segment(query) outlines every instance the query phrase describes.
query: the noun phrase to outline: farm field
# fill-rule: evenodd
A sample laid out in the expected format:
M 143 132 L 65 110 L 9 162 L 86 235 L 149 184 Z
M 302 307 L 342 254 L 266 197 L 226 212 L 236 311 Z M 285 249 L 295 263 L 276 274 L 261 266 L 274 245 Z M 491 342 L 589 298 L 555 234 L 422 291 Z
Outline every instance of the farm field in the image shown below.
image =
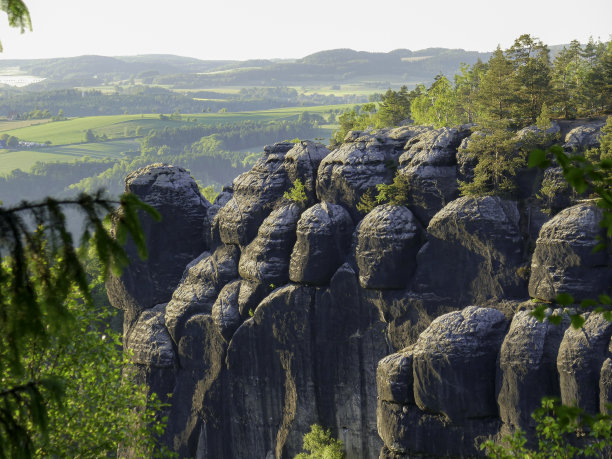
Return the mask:
M 343 104 L 308 107 L 293 107 L 256 111 L 217 113 L 183 114 L 181 120 L 160 120 L 158 114 L 100 116 L 77 118 L 63 121 L 44 124 L 3 131 L 22 140 L 44 143 L 49 140 L 55 146 L 72 144 L 83 143 L 86 130 L 90 129 L 97 135 L 106 135 L 110 137 L 123 137 L 127 131 L 128 136 L 133 136 L 140 127 L 142 131 L 141 135 L 145 135 L 150 129 L 161 129 L 165 127 L 175 127 L 191 124 L 195 120 L 199 123 L 207 124 L 244 122 L 248 120 L 257 121 L 274 121 L 295 119 L 302 113 L 306 111 L 313 113 L 325 113 L 331 110 L 342 110 L 352 107 L 352 104 Z
M 96 143 L 68 145 L 64 146 L 42 148 L 37 150 L 24 150 L 20 151 L 0 150 L 0 175 L 5 175 L 16 169 L 20 169 L 25 172 L 29 171 L 32 166 L 37 162 L 74 162 L 86 156 L 97 159 L 120 159 L 124 157 L 126 151 L 137 150 L 141 147 L 137 140 L 121 140 Z
M 49 119 L 33 119 L 31 120 L 17 120 L 13 121 L 5 120 L 0 120 L 0 132 L 8 131 L 20 128 L 27 127 L 35 125 L 44 124 L 52 121 Z

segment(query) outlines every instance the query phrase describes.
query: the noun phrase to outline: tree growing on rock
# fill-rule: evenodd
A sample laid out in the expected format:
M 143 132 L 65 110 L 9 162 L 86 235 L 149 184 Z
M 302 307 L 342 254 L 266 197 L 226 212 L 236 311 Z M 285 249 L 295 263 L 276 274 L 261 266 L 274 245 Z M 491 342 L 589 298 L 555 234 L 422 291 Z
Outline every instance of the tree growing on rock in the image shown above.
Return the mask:
M 526 153 L 516 148 L 515 134 L 510 130 L 502 126 L 494 126 L 484 131 L 484 135 L 478 136 L 472 136 L 466 150 L 470 154 L 474 155 L 477 159 L 477 164 L 474 169 L 474 176 L 472 182 L 459 181 L 459 187 L 461 195 L 468 196 L 479 196 L 486 195 L 509 196 L 513 194 L 517 188 L 515 179 L 518 169 L 526 166 Z

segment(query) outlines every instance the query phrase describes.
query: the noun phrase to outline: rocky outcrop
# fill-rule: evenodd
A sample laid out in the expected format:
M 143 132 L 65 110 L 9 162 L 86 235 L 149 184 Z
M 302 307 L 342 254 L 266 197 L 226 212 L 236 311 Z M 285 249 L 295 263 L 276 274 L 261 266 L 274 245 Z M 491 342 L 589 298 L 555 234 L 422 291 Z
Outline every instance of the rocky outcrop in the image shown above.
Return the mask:
M 598 122 L 596 123 L 591 123 L 579 126 L 573 129 L 567 133 L 563 147 L 566 152 L 584 151 L 588 149 L 599 147 L 599 138 L 601 135 L 601 129 L 605 123 L 601 122 Z
M 129 175 L 126 179 L 126 191 L 135 194 L 158 211 L 162 217 L 160 223 L 144 213 L 140 215 L 148 253 L 147 260 L 141 260 L 134 244 L 130 241 L 126 247 L 130 262 L 130 268 L 123 271 L 120 277 L 111 276 L 107 283 L 107 290 L 110 301 L 114 306 L 124 310 L 126 323 L 132 323 L 141 311 L 169 301 L 186 265 L 207 248 L 204 236 L 205 222 L 210 204 L 200 193 L 197 184 L 185 169 L 168 165 L 154 164 Z M 173 262 L 167 263 L 170 258 Z
M 516 202 L 505 201 L 497 197 L 462 197 L 450 203 L 433 217 L 427 229 L 427 242 L 420 251 L 417 257 L 417 270 L 415 276 L 415 288 L 421 292 L 430 292 L 453 303 L 466 305 L 472 303 L 479 304 L 491 298 L 519 298 L 525 295 L 525 284 L 516 271 L 524 263 L 521 244 L 522 236 L 519 229 L 519 214 Z
M 291 254 L 291 249 L 294 245 L 296 240 L 296 230 L 301 209 L 295 204 L 288 204 L 273 211 L 263 222 L 258 231 L 258 235 L 243 251 L 240 259 L 239 270 L 241 278 L 269 284 L 282 285 L 289 281 L 289 262 Z
M 529 311 L 520 311 L 514 317 L 500 349 L 497 379 L 497 400 L 500 418 L 505 427 L 505 433 L 509 433 L 519 428 L 533 435 L 535 425 L 531 413 L 540 407 L 542 396 L 559 396 L 559 377 L 556 370 L 558 352 L 564 332 L 567 328 L 567 321 L 561 325 L 553 325 L 547 321 L 540 322 L 531 315 Z
M 256 236 L 258 228 L 273 209 L 275 204 L 290 186 L 289 179 L 284 164 L 285 154 L 295 145 L 291 143 L 280 143 L 266 149 L 262 158 L 255 164 L 251 170 L 240 175 L 234 180 L 232 197 L 218 212 L 215 218 L 222 243 L 245 246 Z
M 169 423 L 162 441 L 182 457 L 232 457 L 290 458 L 299 452 L 303 435 L 314 422 L 322 425 L 343 441 L 349 458 L 464 457 L 481 455 L 480 442 L 523 428 L 532 441 L 533 426 L 530 414 L 543 395 L 556 395 L 595 411 L 612 399 L 611 327 L 591 315 L 582 335 L 572 329 L 535 321 L 529 313 L 529 294 L 551 301 L 562 290 L 580 298 L 610 288 L 610 252 L 590 253 L 600 235 L 598 210 L 587 202 L 563 211 L 546 223 L 536 198 L 520 202 L 493 197 L 457 197 L 456 180 L 469 178 L 475 159 L 460 152 L 469 140 L 467 128 L 445 129 L 404 126 L 393 129 L 349 132 L 346 143 L 331 152 L 315 142 L 281 143 L 267 148 L 258 163 L 227 186 L 211 207 L 203 201 L 183 170 L 158 166 L 133 173 L 128 183 L 144 201 L 175 208 L 162 239 L 153 223 L 145 224 L 146 238 L 154 244 L 156 264 L 134 265 L 108 285 L 112 302 L 126 310 L 125 346 L 133 351 L 134 370 L 130 376 L 167 400 Z M 355 208 L 364 192 L 382 183 L 391 184 L 396 168 L 410 183 L 406 206 L 381 204 L 364 216 Z M 307 201 L 295 203 L 283 196 L 297 179 L 304 183 Z M 169 252 L 160 240 L 191 248 Z M 550 314 L 561 314 L 552 303 Z
M 363 194 L 369 189 L 375 189 L 376 185 L 384 183 L 391 183 L 403 147 L 407 140 L 423 132 L 423 128 L 416 128 L 407 126 L 384 132 L 352 131 L 347 134 L 346 142 L 324 158 L 319 167 L 316 187 L 318 200 L 344 206 L 356 222 L 363 216 L 357 211 L 356 206 Z
M 578 301 L 610 290 L 612 283 L 612 261 L 609 249 L 593 250 L 604 238 L 605 234 L 599 223 L 603 215 L 601 210 L 592 202 L 586 202 L 563 210 L 543 226 L 540 232 L 531 264 L 531 275 L 529 285 L 529 293 L 532 297 L 548 301 L 554 300 L 559 293 L 571 293 Z
M 432 217 L 448 203 L 458 197 L 457 174 L 457 149 L 463 139 L 471 133 L 468 128 L 442 128 L 425 132 L 411 139 L 405 146 L 406 151 L 400 158 L 400 167 L 399 172 L 406 178 L 411 190 L 408 200 L 408 204 L 423 224 L 427 225 Z
M 297 239 L 291 257 L 289 268 L 289 277 L 294 282 L 319 285 L 328 283 L 334 273 L 343 262 L 349 249 L 353 230 L 353 223 L 347 211 L 341 206 L 323 202 L 316 205 L 305 211 L 302 215 L 297 225 Z
M 410 210 L 403 206 L 382 205 L 377 207 L 372 211 L 361 221 L 356 230 L 357 236 L 357 243 L 355 256 L 359 270 L 359 278 L 361 286 L 365 288 L 382 289 L 406 287 L 416 267 L 416 255 L 425 239 L 421 226 Z

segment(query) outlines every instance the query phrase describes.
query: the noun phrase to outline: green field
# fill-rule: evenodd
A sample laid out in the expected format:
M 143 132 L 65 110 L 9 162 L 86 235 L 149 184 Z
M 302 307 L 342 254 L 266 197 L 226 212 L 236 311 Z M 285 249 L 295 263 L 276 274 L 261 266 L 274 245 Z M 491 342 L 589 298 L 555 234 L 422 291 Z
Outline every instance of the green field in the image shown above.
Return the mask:
M 21 127 L 3 131 L 22 140 L 44 143 L 49 140 L 52 146 L 22 151 L 0 150 L 0 175 L 5 175 L 16 169 L 27 171 L 37 162 L 73 162 L 85 156 L 89 156 L 96 159 L 107 158 L 122 158 L 127 151 L 138 151 L 141 145 L 135 135 L 138 128 L 143 135 L 151 130 L 193 124 L 237 123 L 248 120 L 264 122 L 295 119 L 302 113 L 306 111 L 313 113 L 326 113 L 330 110 L 345 110 L 353 105 L 331 105 L 311 107 L 292 107 L 258 111 L 242 112 L 186 114 L 182 116 L 182 120 L 160 120 L 158 114 L 101 116 L 78 118 L 62 121 Z M 127 134 L 132 138 L 93 143 L 83 143 L 86 129 L 91 129 L 97 136 L 105 135 L 110 138 L 122 137 Z M 328 130 L 321 135 L 326 142 L 336 125 L 326 125 L 321 127 Z M 248 151 L 261 151 L 261 149 L 249 148 Z
M 164 127 L 175 127 L 192 123 L 194 118 L 199 123 L 209 124 L 242 122 L 247 120 L 258 121 L 273 121 L 294 119 L 305 111 L 313 113 L 324 113 L 330 110 L 343 110 L 353 105 L 336 105 L 305 107 L 292 107 L 257 111 L 214 113 L 185 114 L 182 121 L 174 120 L 160 120 L 157 114 L 98 116 L 92 117 L 76 118 L 65 121 L 54 122 L 4 131 L 6 133 L 23 140 L 43 143 L 49 141 L 54 145 L 64 145 L 80 143 L 84 141 L 85 131 L 90 128 L 97 135 L 105 134 L 109 137 L 121 137 L 127 131 L 131 137 L 140 126 L 145 135 L 150 129 L 160 129 Z
M 34 125 L 43 124 L 47 123 L 51 121 L 50 119 L 35 119 L 31 120 L 17 120 L 13 121 L 5 120 L 0 120 L 0 132 L 14 130 L 19 128 L 28 127 Z
M 72 162 L 81 159 L 86 156 L 97 159 L 110 158 L 120 159 L 125 156 L 123 153 L 131 150 L 138 150 L 140 146 L 139 142 L 134 140 L 123 140 L 119 141 L 111 141 L 98 143 L 67 145 L 66 146 L 42 148 L 37 150 L 28 150 L 18 151 L 0 150 L 0 175 L 5 175 L 16 169 L 27 171 L 37 162 Z

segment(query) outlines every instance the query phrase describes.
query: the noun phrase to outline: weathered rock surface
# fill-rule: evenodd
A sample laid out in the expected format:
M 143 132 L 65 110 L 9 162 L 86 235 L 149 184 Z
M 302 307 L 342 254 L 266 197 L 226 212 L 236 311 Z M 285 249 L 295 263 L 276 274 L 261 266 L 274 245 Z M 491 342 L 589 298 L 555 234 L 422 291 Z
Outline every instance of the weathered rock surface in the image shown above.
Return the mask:
M 427 225 L 432 217 L 449 202 L 458 197 L 457 177 L 457 150 L 463 139 L 471 133 L 467 128 L 441 128 L 425 132 L 411 139 L 406 145 L 407 150 L 400 158 L 400 167 L 399 171 L 406 179 L 410 186 L 411 191 L 408 201 L 408 206 L 412 209 L 423 224 Z
M 309 141 L 301 141 L 285 154 L 284 165 L 291 183 L 299 180 L 304 184 L 305 192 L 308 198 L 308 203 L 312 205 L 316 202 L 316 182 L 318 170 L 320 163 L 329 153 L 329 149 L 321 144 Z
M 168 224 L 179 225 L 193 217 L 188 229 L 166 229 L 157 243 L 158 264 L 133 265 L 114 285 L 111 301 L 127 311 L 124 338 L 136 361 L 128 376 L 168 402 L 169 425 L 161 441 L 183 457 L 253 457 L 285 459 L 295 456 L 310 425 L 317 422 L 343 441 L 349 458 L 471 457 L 480 455 L 479 443 L 522 427 L 532 434 L 530 414 L 542 395 L 560 394 L 564 401 L 575 401 L 590 410 L 603 409 L 612 396 L 611 326 L 591 315 L 582 333 L 534 321 L 529 314 L 529 251 L 538 235 L 530 282 L 549 299 L 561 291 L 590 296 L 610 288 L 610 253 L 590 253 L 598 231 L 596 210 L 585 203 L 562 212 L 547 223 L 534 196 L 517 203 L 494 197 L 456 198 L 456 179 L 468 180 L 476 158 L 464 156 L 458 145 L 469 143 L 467 128 L 436 130 L 415 125 L 347 134 L 347 143 L 330 153 L 316 142 L 282 143 L 269 147 L 255 167 L 224 190 L 211 207 L 203 201 L 182 169 L 155 166 L 134 182 L 142 197 L 178 209 Z M 411 178 L 410 207 L 381 205 L 364 217 L 354 208 L 364 191 L 381 183 L 390 183 L 397 166 Z M 297 178 L 305 184 L 308 202 L 295 205 L 282 196 Z M 167 239 L 198 250 L 186 257 L 187 248 L 172 252 L 162 246 Z M 531 180 L 536 189 L 544 173 Z
M 394 168 L 401 150 L 395 149 L 393 144 L 388 144 L 378 139 L 375 135 L 367 133 L 359 133 L 360 135 L 349 143 L 345 143 L 325 157 L 319 167 L 316 187 L 318 200 L 341 205 L 349 212 L 355 222 L 361 219 L 362 215 L 356 210 L 356 206 L 363 194 L 370 188 L 374 188 L 379 184 L 393 182 Z
M 131 352 L 131 361 L 137 364 L 160 368 L 171 368 L 177 366 L 177 359 L 174 350 L 171 338 L 165 326 L 164 316 L 166 304 L 162 304 L 150 309 L 143 311 L 140 315 L 134 326 L 130 329 L 125 341 L 125 347 Z
M 507 327 L 507 321 L 502 313 L 494 309 L 486 308 L 468 307 L 461 311 L 447 314 L 436 319 L 420 336 L 413 348 L 414 395 L 417 406 L 422 410 L 443 414 L 451 420 L 456 421 L 472 418 L 494 417 L 498 414 L 495 399 L 495 385 L 496 361 Z
M 457 304 L 478 304 L 493 298 L 520 298 L 525 293 L 525 282 L 517 275 L 517 270 L 523 261 L 518 209 L 515 202 L 503 200 L 497 197 L 462 197 L 450 203 L 434 216 L 427 229 L 427 242 L 420 251 L 417 257 L 417 270 L 415 276 L 416 291 L 433 293 L 438 296 L 449 298 L 449 302 Z
M 107 284 L 107 291 L 111 302 L 114 306 L 124 310 L 127 323 L 131 323 L 141 311 L 159 304 L 168 302 L 173 291 L 180 279 L 185 265 L 206 249 L 206 242 L 203 237 L 206 227 L 207 210 L 211 206 L 200 193 L 197 184 L 184 168 L 160 164 L 153 164 L 130 174 L 126 179 L 126 192 L 131 192 L 158 211 L 162 218 L 161 222 L 157 222 L 147 215 L 141 215 L 141 221 L 148 250 L 148 258 L 143 261 L 138 257 L 135 245 L 131 241 L 126 248 L 130 261 L 130 270 L 124 270 L 120 277 L 111 276 Z M 168 263 L 167 259 L 172 259 L 173 263 Z
M 612 322 L 608 322 L 601 314 L 591 314 L 587 319 L 582 329 L 575 329 L 571 327 L 566 330 L 560 346 L 557 361 L 557 366 L 560 378 L 561 400 L 563 404 L 577 406 L 589 413 L 596 413 L 600 406 L 599 385 L 602 366 L 605 359 L 609 357 L 608 348 L 612 334 Z
M 239 250 L 234 246 L 222 245 L 212 254 L 205 252 L 187 266 L 180 282 L 166 308 L 165 317 L 166 326 L 175 342 L 179 340 L 182 326 L 190 316 L 200 313 L 210 313 L 214 302 L 221 289 L 224 285 L 238 276 L 237 270 Z
M 416 267 L 416 255 L 424 241 L 424 235 L 421 226 L 410 210 L 403 206 L 379 205 L 365 217 L 359 224 L 356 231 L 357 235 L 357 244 L 355 256 L 359 270 L 360 285 L 365 288 L 385 289 L 390 288 L 402 288 L 407 285 Z
M 580 151 L 600 147 L 599 138 L 601 135 L 601 129 L 605 123 L 601 122 L 597 122 L 576 127 L 569 132 L 568 133 L 565 138 L 565 143 L 563 146 L 564 150 L 568 152 Z
M 239 268 L 240 276 L 245 279 L 276 285 L 283 285 L 289 281 L 289 263 L 291 252 L 296 240 L 296 230 L 300 213 L 300 207 L 292 203 L 275 210 L 264 220 L 258 231 L 258 235 L 243 251 L 240 259 Z
M 563 325 L 552 325 L 548 321 L 540 322 L 531 315 L 529 311 L 520 311 L 514 317 L 501 347 L 499 361 L 497 399 L 501 421 L 511 429 L 520 428 L 529 432 L 535 427 L 534 421 L 531 417 L 532 412 L 541 406 L 541 399 L 545 396 L 559 396 L 559 378 L 556 369 L 558 351 L 567 323 Z
M 311 207 L 302 214 L 297 225 L 297 239 L 292 252 L 289 267 L 289 277 L 294 282 L 318 285 L 326 284 L 339 266 L 343 263 L 350 247 L 353 228 L 353 224 L 348 212 L 341 206 L 324 202 Z
M 529 282 L 529 293 L 532 297 L 549 301 L 554 300 L 559 293 L 567 293 L 573 295 L 576 300 L 592 297 L 610 290 L 612 286 L 612 262 L 609 251 L 603 250 L 594 253 L 593 249 L 604 235 L 603 229 L 599 225 L 603 212 L 592 202 L 586 202 L 563 210 L 542 227 L 531 262 L 531 274 Z
M 291 186 L 284 164 L 285 153 L 295 146 L 291 143 L 279 143 L 264 150 L 264 156 L 255 164 L 251 170 L 240 175 L 233 182 L 233 196 L 218 212 L 216 216 L 220 238 L 224 244 L 247 245 L 256 235 L 258 227 L 273 209 L 274 205 Z

